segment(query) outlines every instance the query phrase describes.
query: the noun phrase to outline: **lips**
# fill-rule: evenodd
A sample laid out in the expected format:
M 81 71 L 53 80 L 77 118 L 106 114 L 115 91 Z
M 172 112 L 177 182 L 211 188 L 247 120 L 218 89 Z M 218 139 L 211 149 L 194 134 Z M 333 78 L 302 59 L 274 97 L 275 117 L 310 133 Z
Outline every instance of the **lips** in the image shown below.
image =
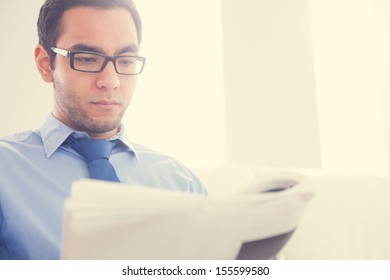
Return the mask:
M 95 101 L 91 102 L 92 104 L 105 105 L 118 105 L 119 103 L 115 101 L 106 101 L 102 100 L 104 101 Z
M 90 103 L 100 108 L 105 109 L 112 109 L 120 105 L 120 103 L 112 100 L 101 100 L 97 101 L 94 101 Z

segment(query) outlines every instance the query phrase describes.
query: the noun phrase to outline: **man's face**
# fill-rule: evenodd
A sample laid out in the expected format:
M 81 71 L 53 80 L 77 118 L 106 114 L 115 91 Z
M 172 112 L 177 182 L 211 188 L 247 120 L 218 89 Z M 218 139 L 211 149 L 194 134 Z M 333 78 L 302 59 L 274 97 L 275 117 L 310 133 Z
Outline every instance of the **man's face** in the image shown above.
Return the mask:
M 94 138 L 108 138 L 116 133 L 122 118 L 131 100 L 137 81 L 136 76 L 121 75 L 116 73 L 113 63 L 109 62 L 101 73 L 84 73 L 71 69 L 69 59 L 60 55 L 56 55 L 55 68 L 53 72 L 54 96 L 54 116 L 74 129 L 88 132 Z M 105 10 L 86 7 L 78 7 L 65 11 L 61 23 L 61 30 L 55 47 L 72 51 L 93 51 L 111 56 L 118 55 L 138 55 L 138 43 L 136 29 L 133 20 L 129 11 L 118 8 Z

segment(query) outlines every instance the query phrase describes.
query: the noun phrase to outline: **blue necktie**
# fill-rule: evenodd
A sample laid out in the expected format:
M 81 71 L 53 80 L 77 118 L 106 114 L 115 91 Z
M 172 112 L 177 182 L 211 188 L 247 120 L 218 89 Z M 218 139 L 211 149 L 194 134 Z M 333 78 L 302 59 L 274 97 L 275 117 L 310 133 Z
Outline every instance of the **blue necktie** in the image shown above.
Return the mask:
M 101 180 L 111 181 L 116 182 L 120 182 L 120 181 L 113 167 L 109 161 L 109 157 L 113 148 L 115 144 L 109 141 L 92 139 L 87 139 L 76 143 L 72 147 L 75 151 L 85 158 L 88 164 L 90 178 Z

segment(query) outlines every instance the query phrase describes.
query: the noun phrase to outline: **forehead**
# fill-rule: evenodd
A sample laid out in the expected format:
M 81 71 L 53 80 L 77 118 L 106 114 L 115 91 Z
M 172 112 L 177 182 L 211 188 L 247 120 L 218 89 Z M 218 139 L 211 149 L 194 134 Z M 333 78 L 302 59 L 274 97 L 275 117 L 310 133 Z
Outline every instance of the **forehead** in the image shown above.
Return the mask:
M 123 8 L 101 9 L 89 7 L 76 7 L 65 11 L 61 20 L 59 36 L 56 43 L 58 47 L 67 48 L 77 44 L 83 44 L 96 47 L 103 50 L 108 53 L 116 51 L 129 45 L 134 45 L 138 46 L 137 34 L 135 24 L 129 11 Z

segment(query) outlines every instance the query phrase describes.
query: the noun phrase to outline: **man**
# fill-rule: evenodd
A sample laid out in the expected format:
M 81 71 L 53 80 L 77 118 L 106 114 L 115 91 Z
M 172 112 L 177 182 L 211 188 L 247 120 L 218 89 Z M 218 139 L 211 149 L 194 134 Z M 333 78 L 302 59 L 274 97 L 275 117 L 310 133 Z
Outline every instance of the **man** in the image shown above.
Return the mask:
M 129 143 L 121 120 L 130 102 L 137 83 L 137 75 L 141 73 L 146 60 L 138 54 L 141 40 L 141 23 L 138 13 L 132 0 L 47 0 L 42 7 L 39 15 L 38 24 L 39 43 L 34 52 L 37 68 L 44 82 L 53 83 L 54 99 L 53 110 L 40 129 L 17 134 L 0 139 L 0 259 L 56 259 L 60 258 L 63 207 L 64 199 L 69 196 L 72 182 L 87 177 L 182 191 L 206 194 L 206 190 L 198 179 L 185 167 L 174 159 L 139 145 Z M 99 157 L 95 166 L 83 150 L 94 147 L 96 143 L 110 146 L 107 157 Z M 100 163 L 111 168 L 109 172 L 112 177 L 107 179 L 104 171 L 95 170 Z M 89 143 L 81 148 L 79 143 Z

